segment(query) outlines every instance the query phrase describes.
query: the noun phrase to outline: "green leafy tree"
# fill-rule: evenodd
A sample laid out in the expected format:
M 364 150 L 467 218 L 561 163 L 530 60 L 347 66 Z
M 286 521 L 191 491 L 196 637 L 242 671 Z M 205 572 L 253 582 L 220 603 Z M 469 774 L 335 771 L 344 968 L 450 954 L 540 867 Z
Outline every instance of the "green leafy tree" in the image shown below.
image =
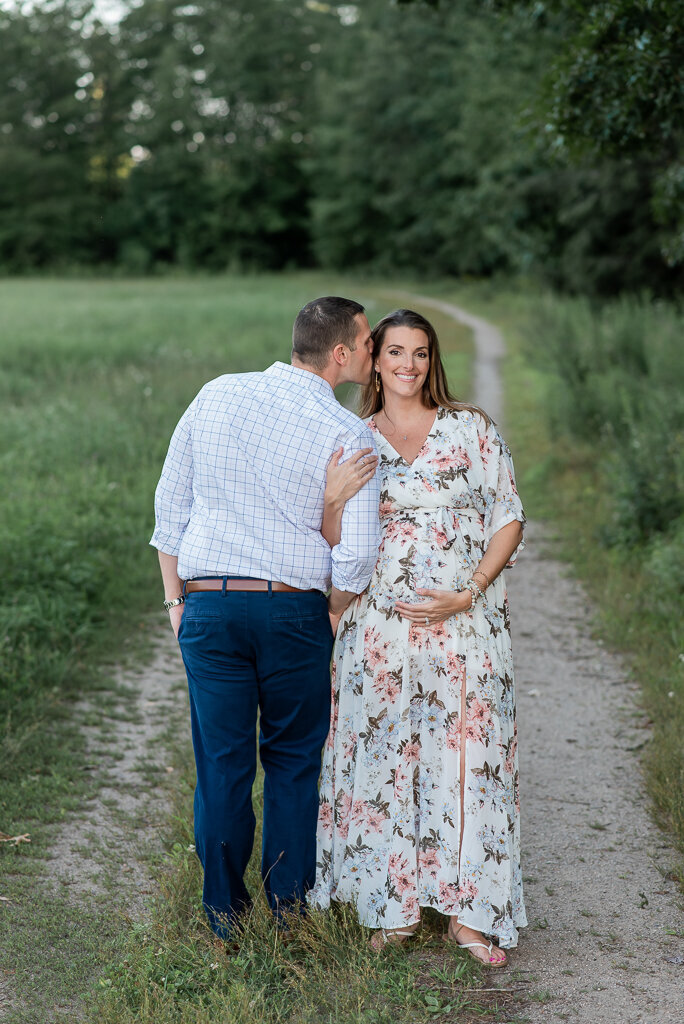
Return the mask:
M 309 195 L 302 163 L 309 137 L 308 90 L 316 49 L 316 15 L 278 0 L 239 0 L 226 4 L 213 0 L 184 8 L 169 0 L 151 0 L 131 10 L 120 26 L 121 44 L 127 55 L 128 75 L 134 94 L 126 128 L 137 161 L 130 174 L 122 204 L 135 228 L 127 243 L 149 254 L 152 259 L 204 265 L 277 266 L 309 260 L 307 220 Z
M 87 104 L 76 96 L 76 82 L 82 72 L 82 48 L 77 26 L 82 25 L 87 6 L 67 1 L 44 7 L 37 5 L 27 12 L 16 9 L 0 10 L 0 224 L 0 264 L 14 270 L 88 258 L 90 235 L 90 206 L 87 146 Z

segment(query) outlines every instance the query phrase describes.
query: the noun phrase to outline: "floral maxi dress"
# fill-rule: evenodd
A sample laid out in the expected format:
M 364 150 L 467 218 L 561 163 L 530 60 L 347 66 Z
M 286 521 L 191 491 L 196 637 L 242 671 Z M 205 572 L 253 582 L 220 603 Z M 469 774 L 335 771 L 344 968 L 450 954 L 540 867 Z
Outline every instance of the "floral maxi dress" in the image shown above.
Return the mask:
M 497 939 L 504 949 L 517 945 L 518 928 L 526 924 L 521 880 L 516 721 L 508 604 L 503 576 L 499 576 L 470 610 L 428 627 L 411 625 L 394 611 L 395 600 L 424 601 L 414 589 L 461 590 L 479 562 L 490 538 L 503 526 L 525 516 L 516 490 L 511 455 L 499 434 L 476 413 L 441 408 L 417 458 L 409 465 L 370 421 L 380 457 L 382 542 L 378 562 L 367 591 L 352 603 L 339 624 L 333 660 L 331 725 L 322 768 L 318 827 L 316 884 L 307 897 L 314 907 L 327 908 L 331 900 L 354 904 L 362 925 L 395 929 L 418 921 L 421 907 L 431 907 Z M 461 747 L 465 750 L 463 833 L 461 842 Z

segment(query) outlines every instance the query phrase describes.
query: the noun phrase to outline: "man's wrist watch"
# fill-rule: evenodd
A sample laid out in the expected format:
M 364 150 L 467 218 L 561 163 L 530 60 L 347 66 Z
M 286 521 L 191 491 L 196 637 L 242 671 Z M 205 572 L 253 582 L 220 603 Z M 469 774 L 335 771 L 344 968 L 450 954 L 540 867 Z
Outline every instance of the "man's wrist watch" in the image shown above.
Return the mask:
M 185 599 L 185 595 L 181 595 L 173 600 L 168 601 L 166 600 L 163 602 L 165 610 L 167 611 L 184 603 Z

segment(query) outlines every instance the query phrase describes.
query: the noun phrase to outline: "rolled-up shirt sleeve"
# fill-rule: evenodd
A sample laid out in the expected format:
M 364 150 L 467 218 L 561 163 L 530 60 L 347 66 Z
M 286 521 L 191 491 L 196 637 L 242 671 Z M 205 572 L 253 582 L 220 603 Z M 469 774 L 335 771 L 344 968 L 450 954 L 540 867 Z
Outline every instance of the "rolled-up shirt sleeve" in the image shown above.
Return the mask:
M 149 544 L 168 555 L 178 555 L 183 536 L 191 515 L 193 496 L 192 428 L 197 398 L 182 416 L 172 436 L 160 479 L 155 492 L 155 528 Z
M 379 518 L 379 503 L 380 487 L 377 471 L 373 478 L 355 495 L 346 503 L 342 518 L 340 542 L 332 550 L 332 584 L 340 590 L 360 594 L 368 586 L 377 561 L 381 536 Z M 365 448 L 376 449 L 370 430 L 366 429 L 358 438 L 344 444 L 346 458 Z

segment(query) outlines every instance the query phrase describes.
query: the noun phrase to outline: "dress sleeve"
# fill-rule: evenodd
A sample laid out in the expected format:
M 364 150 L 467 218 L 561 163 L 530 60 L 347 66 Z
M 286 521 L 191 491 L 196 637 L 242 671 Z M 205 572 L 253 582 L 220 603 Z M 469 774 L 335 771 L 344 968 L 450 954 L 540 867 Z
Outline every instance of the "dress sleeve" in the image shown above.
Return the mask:
M 513 462 L 510 450 L 492 423 L 484 432 L 479 431 L 481 456 L 483 461 L 485 482 L 485 502 L 486 506 L 484 527 L 486 547 L 491 539 L 501 528 L 514 521 L 520 522 L 524 527 L 526 519 L 522 504 L 516 486 Z M 507 566 L 512 566 L 525 545 L 524 539 L 518 546 L 509 559 Z

